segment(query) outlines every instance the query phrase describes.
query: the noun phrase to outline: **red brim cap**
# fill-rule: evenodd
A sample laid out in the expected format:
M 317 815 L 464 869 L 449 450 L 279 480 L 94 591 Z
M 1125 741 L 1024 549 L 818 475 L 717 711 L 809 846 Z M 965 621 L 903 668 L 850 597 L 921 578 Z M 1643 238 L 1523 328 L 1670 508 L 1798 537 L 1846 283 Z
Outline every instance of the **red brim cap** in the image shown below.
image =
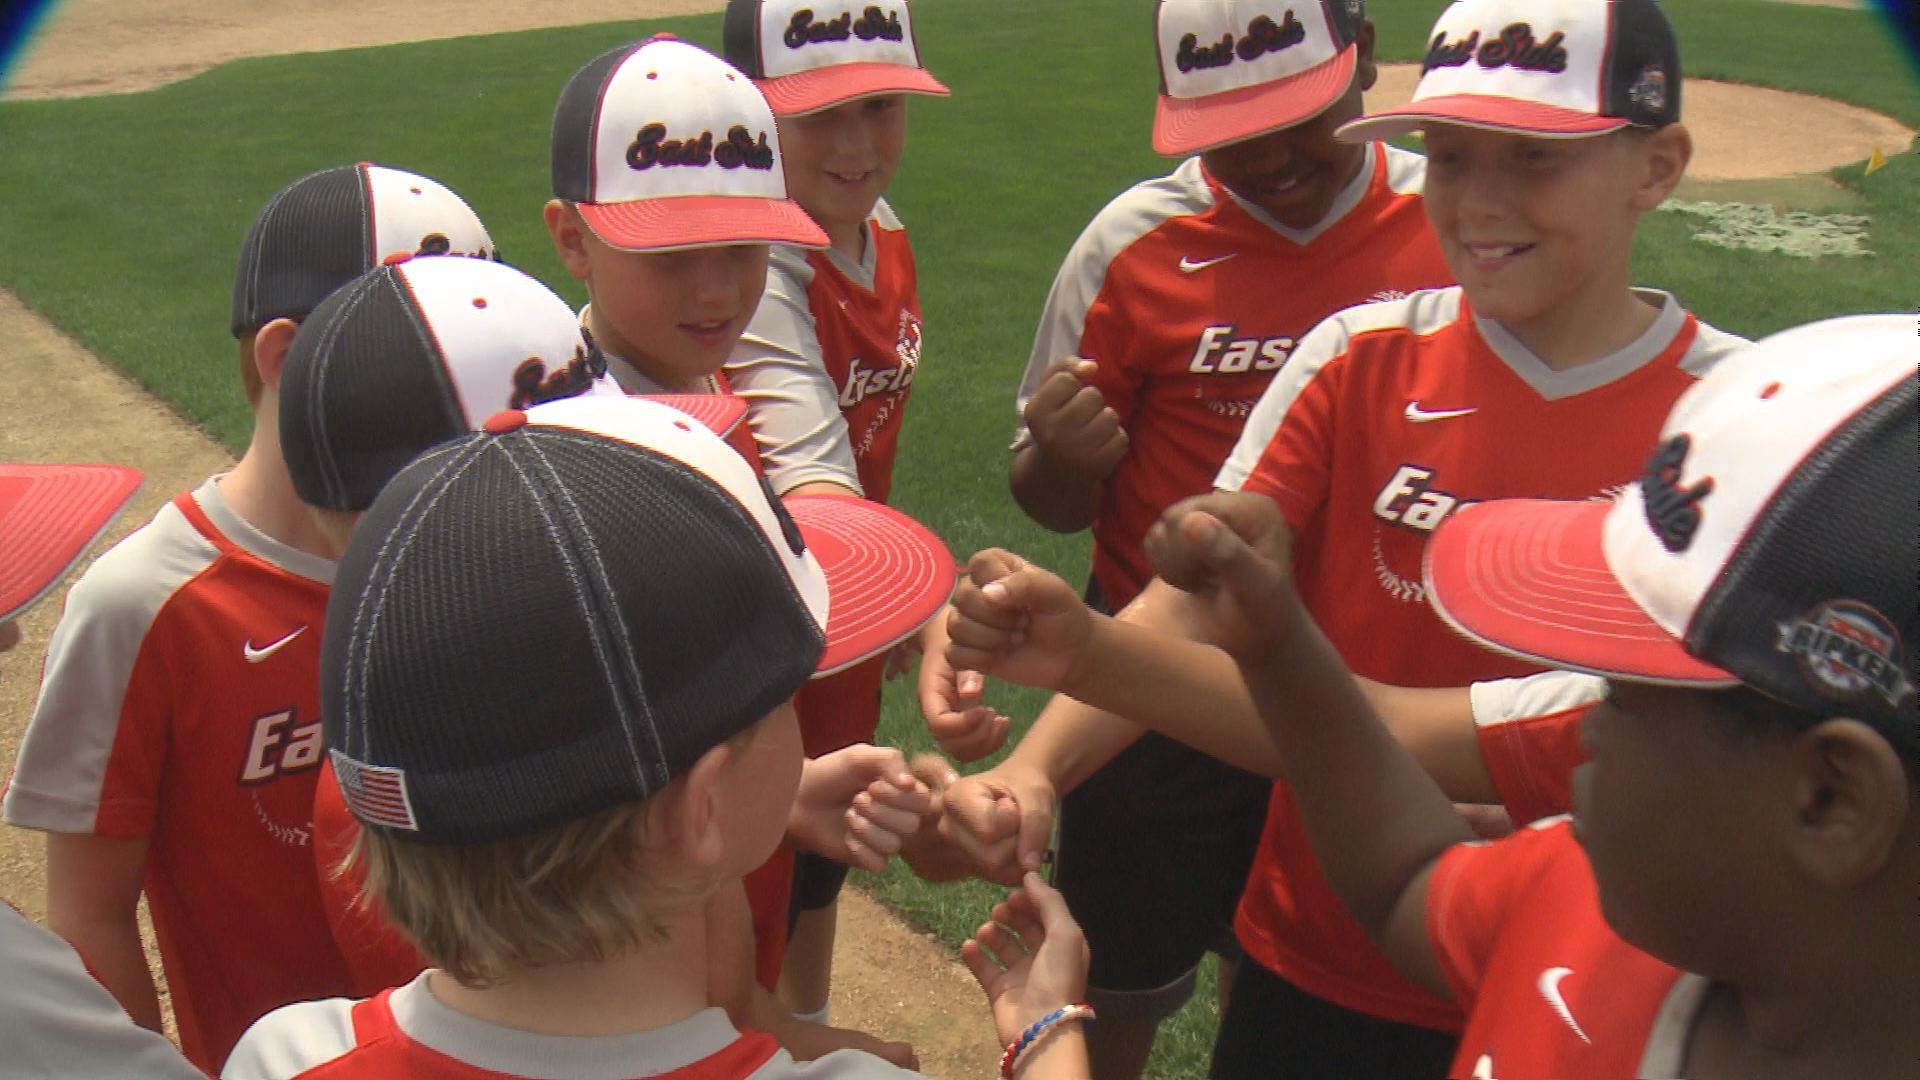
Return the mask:
M 884 505 L 846 495 L 790 496 L 783 501 L 828 580 L 829 600 L 825 650 L 818 664 L 817 675 L 833 674 L 880 654 L 917 633 L 948 602 L 957 577 L 953 556 L 941 540 L 918 522 Z
M 62 465 L 0 464 L 0 587 L 0 623 L 12 618 L 41 597 L 80 558 L 129 502 L 141 484 L 142 474 L 133 468 L 107 465 Z
M 747 406 L 743 398 L 732 394 L 647 394 L 640 397 L 670 407 L 699 421 L 715 434 L 725 437 L 735 429 L 746 416 Z
M 1290 77 L 1196 98 L 1172 98 L 1163 93 L 1158 97 L 1152 133 L 1153 150 L 1163 156 L 1181 156 L 1236 142 L 1300 123 L 1323 112 L 1350 87 L 1356 70 L 1357 47 L 1350 45 L 1322 64 Z
M 1656 623 L 1629 595 L 1609 567 L 1602 546 L 1602 526 L 1612 505 L 1597 501 L 1502 500 L 1469 507 L 1453 515 L 1435 532 L 1427 547 L 1425 573 L 1428 595 L 1438 615 L 1463 634 L 1497 651 L 1544 664 L 1638 682 L 1713 687 L 1737 684 L 1738 678 L 1687 653 L 1680 640 Z
M 1428 98 L 1363 116 L 1342 126 L 1336 134 L 1342 140 L 1355 143 L 1404 136 L 1431 124 L 1444 123 L 1539 137 L 1581 138 L 1608 133 L 1628 126 L 1628 121 L 1518 98 L 1465 94 Z
M 867 96 L 894 93 L 947 96 L 951 91 L 923 68 L 893 63 L 866 62 L 830 65 L 790 75 L 754 81 L 777 116 L 804 115 Z
M 699 195 L 646 199 L 617 203 L 578 203 L 579 212 L 597 237 L 611 246 L 628 251 L 661 251 L 736 244 L 789 244 L 822 249 L 828 245 L 828 237 L 816 222 L 791 200 L 744 196 L 717 196 Z

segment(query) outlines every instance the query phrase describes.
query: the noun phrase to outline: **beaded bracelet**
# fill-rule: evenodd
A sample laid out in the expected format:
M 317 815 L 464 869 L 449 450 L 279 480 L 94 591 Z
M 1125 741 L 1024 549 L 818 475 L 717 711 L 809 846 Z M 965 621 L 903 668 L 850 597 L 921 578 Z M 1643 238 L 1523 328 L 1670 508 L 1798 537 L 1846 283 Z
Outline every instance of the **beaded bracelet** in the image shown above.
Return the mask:
M 1096 1018 L 1094 1010 L 1088 1003 L 1081 1002 L 1064 1006 L 1040 1018 L 1023 1031 L 1019 1037 L 1007 1047 L 1000 1064 L 1000 1076 L 1005 1080 L 1012 1080 L 1023 1057 L 1042 1034 L 1061 1023 L 1069 1021 L 1090 1021 Z

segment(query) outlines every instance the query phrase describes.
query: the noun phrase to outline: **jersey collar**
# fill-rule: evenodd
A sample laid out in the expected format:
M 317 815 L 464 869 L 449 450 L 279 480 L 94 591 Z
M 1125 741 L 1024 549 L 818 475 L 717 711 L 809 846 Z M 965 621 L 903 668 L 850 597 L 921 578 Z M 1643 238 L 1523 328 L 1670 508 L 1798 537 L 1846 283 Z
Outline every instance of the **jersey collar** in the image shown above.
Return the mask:
M 1362 165 L 1354 177 L 1339 193 L 1322 219 L 1314 225 L 1305 229 L 1298 229 L 1287 226 L 1262 209 L 1241 197 L 1209 174 L 1209 180 L 1250 216 L 1280 236 L 1300 246 L 1306 246 L 1338 224 L 1359 205 L 1375 181 L 1379 163 L 1379 143 L 1369 142 L 1365 147 Z

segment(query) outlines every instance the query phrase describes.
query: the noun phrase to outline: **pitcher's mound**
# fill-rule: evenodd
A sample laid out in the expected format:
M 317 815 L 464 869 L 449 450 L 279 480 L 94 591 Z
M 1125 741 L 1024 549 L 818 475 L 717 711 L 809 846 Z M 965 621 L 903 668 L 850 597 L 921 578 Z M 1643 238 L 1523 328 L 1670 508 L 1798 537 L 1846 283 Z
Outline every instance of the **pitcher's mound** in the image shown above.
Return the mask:
M 1683 119 L 1694 140 L 1696 150 L 1687 175 L 1694 180 L 1747 180 L 1818 173 L 1866 159 L 1875 147 L 1890 155 L 1906 151 L 1916 132 L 1883 114 L 1821 97 L 1766 88 L 1692 78 L 1684 83 Z M 1415 64 L 1382 65 L 1378 82 L 1366 98 L 1369 108 L 1391 107 L 1409 101 L 1419 72 Z

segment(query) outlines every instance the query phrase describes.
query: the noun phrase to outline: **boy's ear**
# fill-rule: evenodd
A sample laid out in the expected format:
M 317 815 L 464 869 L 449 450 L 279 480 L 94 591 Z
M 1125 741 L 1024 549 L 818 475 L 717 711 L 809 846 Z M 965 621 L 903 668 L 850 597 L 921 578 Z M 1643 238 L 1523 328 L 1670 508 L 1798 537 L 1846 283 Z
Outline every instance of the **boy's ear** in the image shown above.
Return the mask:
M 657 805 L 647 816 L 645 825 L 653 848 L 671 851 L 691 869 L 710 870 L 722 864 L 726 854 L 726 840 L 723 811 L 724 794 L 720 781 L 732 756 L 730 745 L 723 743 L 707 752 L 657 796 Z
M 1792 749 L 1793 825 L 1788 850 L 1806 873 L 1833 888 L 1853 888 L 1870 881 L 1886 868 L 1905 830 L 1912 803 L 1909 778 L 1896 750 L 1864 722 L 1833 718 L 1796 737 Z
M 1668 198 L 1684 176 L 1693 153 L 1693 143 L 1690 134 L 1682 124 L 1674 123 L 1644 136 L 1641 147 L 1642 171 L 1632 202 L 1635 209 L 1644 212 L 1652 211 Z
M 551 199 L 543 207 L 543 217 L 556 252 L 569 273 L 578 280 L 589 280 L 590 270 L 587 251 L 586 226 L 576 209 L 560 199 Z
M 1363 20 L 1356 34 L 1355 42 L 1356 52 L 1356 64 L 1355 81 L 1363 92 L 1372 89 L 1377 80 L 1377 68 L 1374 57 L 1375 37 L 1375 28 L 1370 20 Z
M 267 323 L 256 332 L 253 344 L 253 363 L 266 392 L 276 394 L 288 352 L 299 329 L 299 324 L 290 319 L 280 318 Z

